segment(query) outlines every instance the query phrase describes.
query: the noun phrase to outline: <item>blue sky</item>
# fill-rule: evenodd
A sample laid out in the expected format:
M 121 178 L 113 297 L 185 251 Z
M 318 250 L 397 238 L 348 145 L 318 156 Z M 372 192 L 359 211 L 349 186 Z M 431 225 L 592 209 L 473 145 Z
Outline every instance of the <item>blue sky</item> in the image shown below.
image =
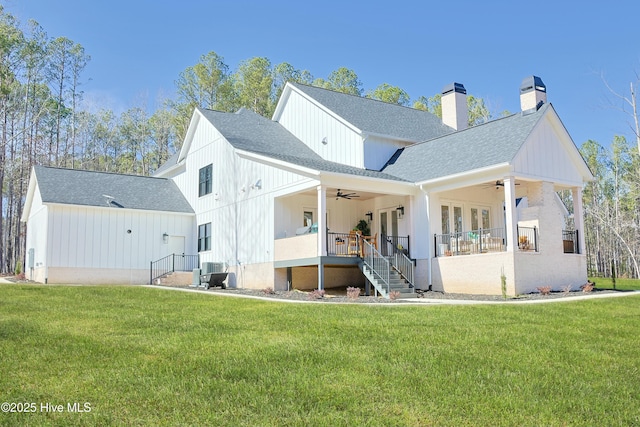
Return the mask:
M 439 93 L 445 85 L 454 81 L 463 83 L 470 94 L 484 98 L 492 111 L 519 111 L 519 87 L 523 77 L 539 75 L 547 86 L 548 95 L 578 147 L 589 138 L 607 146 L 617 133 L 632 139 L 627 116 L 610 107 L 613 100 L 599 75 L 604 74 L 612 87 L 626 94 L 640 69 L 640 2 L 636 0 L 593 2 L 535 1 L 396 1 L 392 2 L 333 0 L 318 2 L 295 1 L 191 0 L 172 1 L 156 0 L 1 0 L 6 10 L 23 22 L 33 19 L 40 23 L 51 37 L 65 36 L 82 45 L 92 58 L 84 73 L 84 89 L 87 100 L 117 111 L 146 103 L 152 110 L 157 99 L 172 96 L 176 79 L 182 70 L 197 63 L 201 55 L 215 50 L 233 71 L 242 60 L 264 55 L 274 64 L 286 61 L 300 69 L 307 69 L 316 77 L 326 78 L 331 71 L 343 66 L 356 70 L 366 92 L 385 82 L 401 87 L 414 99 Z

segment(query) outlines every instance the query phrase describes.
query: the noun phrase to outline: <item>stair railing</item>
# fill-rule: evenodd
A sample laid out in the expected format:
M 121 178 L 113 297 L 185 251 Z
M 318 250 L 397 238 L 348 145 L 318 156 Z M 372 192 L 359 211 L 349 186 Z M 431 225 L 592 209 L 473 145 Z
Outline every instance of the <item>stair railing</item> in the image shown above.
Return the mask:
M 372 274 L 378 277 L 383 283 L 384 287 L 386 287 L 386 295 L 390 295 L 390 276 L 391 264 L 388 259 L 383 256 L 373 245 L 364 239 L 360 237 L 360 243 L 363 250 L 363 263 L 371 270 Z
M 400 274 L 409 284 L 413 292 L 415 292 L 414 279 L 414 265 L 413 261 L 409 258 L 402 252 L 396 252 L 393 259 L 393 266 Z
M 175 271 L 191 271 L 196 268 L 198 268 L 200 264 L 199 259 L 199 255 L 171 254 L 156 261 L 150 261 L 150 284 L 153 284 L 153 281 Z

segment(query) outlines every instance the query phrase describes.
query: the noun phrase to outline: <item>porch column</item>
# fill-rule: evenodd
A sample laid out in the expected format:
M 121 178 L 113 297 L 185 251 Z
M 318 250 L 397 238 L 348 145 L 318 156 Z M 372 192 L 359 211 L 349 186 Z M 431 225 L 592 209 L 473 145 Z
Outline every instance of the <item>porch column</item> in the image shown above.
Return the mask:
M 578 230 L 579 246 L 579 251 L 581 255 L 586 253 L 585 241 L 584 220 L 584 216 L 582 200 L 582 188 L 578 187 L 574 187 L 572 190 L 573 205 L 574 219 L 574 225 L 576 230 Z
M 436 248 L 434 247 L 435 243 L 434 239 L 431 233 L 432 228 L 431 225 L 431 200 L 430 193 L 426 192 L 424 194 L 424 199 L 426 207 L 426 219 L 425 223 L 427 240 L 428 244 L 427 255 L 427 269 L 428 267 L 427 276 L 427 289 L 431 290 L 433 285 L 432 276 L 432 265 L 433 259 L 435 255 Z
M 503 181 L 504 185 L 505 203 L 505 209 L 507 252 L 515 252 L 517 245 L 517 224 L 516 211 L 515 188 L 515 179 L 512 177 L 505 177 Z
M 327 232 L 326 209 L 326 188 L 321 185 L 317 187 L 317 193 L 318 201 L 317 199 L 318 213 L 318 256 L 327 256 Z
M 324 290 L 324 266 L 322 258 L 323 256 L 327 256 L 327 232 L 326 209 L 326 188 L 321 185 L 317 187 L 318 226 L 318 251 L 317 251 L 319 260 L 318 265 L 318 290 Z

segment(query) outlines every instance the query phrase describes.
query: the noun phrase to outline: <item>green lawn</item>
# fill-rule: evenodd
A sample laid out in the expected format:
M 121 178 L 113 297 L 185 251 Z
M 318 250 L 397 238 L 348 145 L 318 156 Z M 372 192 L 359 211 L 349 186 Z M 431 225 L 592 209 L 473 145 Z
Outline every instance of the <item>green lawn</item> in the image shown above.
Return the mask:
M 634 279 L 617 278 L 615 290 L 640 290 L 640 280 Z M 613 282 L 611 278 L 590 278 L 591 281 L 596 283 L 596 288 L 603 289 L 614 289 Z
M 454 306 L 388 306 L 278 303 L 132 287 L 81 287 L 6 285 L 0 287 L 0 402 L 37 403 L 36 413 L 0 413 L 1 425 L 74 425 L 369 426 L 499 426 L 640 425 L 640 296 L 545 304 Z M 66 404 L 89 402 L 91 412 L 69 413 Z M 64 404 L 65 413 L 41 412 L 40 404 Z

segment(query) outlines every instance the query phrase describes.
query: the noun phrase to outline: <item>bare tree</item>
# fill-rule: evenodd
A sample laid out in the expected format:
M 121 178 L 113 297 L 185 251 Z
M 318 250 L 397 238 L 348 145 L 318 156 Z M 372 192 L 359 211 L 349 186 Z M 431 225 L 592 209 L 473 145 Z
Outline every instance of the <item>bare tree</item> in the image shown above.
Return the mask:
M 630 82 L 628 95 L 626 95 L 613 89 L 605 78 L 603 74 L 601 74 L 601 78 L 609 91 L 620 103 L 619 107 L 614 103 L 611 104 L 617 109 L 628 115 L 631 121 L 629 125 L 635 136 L 636 144 L 639 155 L 640 153 L 640 120 L 638 115 L 637 92 L 640 81 L 640 76 L 636 70 L 635 75 L 636 79 L 635 82 Z

